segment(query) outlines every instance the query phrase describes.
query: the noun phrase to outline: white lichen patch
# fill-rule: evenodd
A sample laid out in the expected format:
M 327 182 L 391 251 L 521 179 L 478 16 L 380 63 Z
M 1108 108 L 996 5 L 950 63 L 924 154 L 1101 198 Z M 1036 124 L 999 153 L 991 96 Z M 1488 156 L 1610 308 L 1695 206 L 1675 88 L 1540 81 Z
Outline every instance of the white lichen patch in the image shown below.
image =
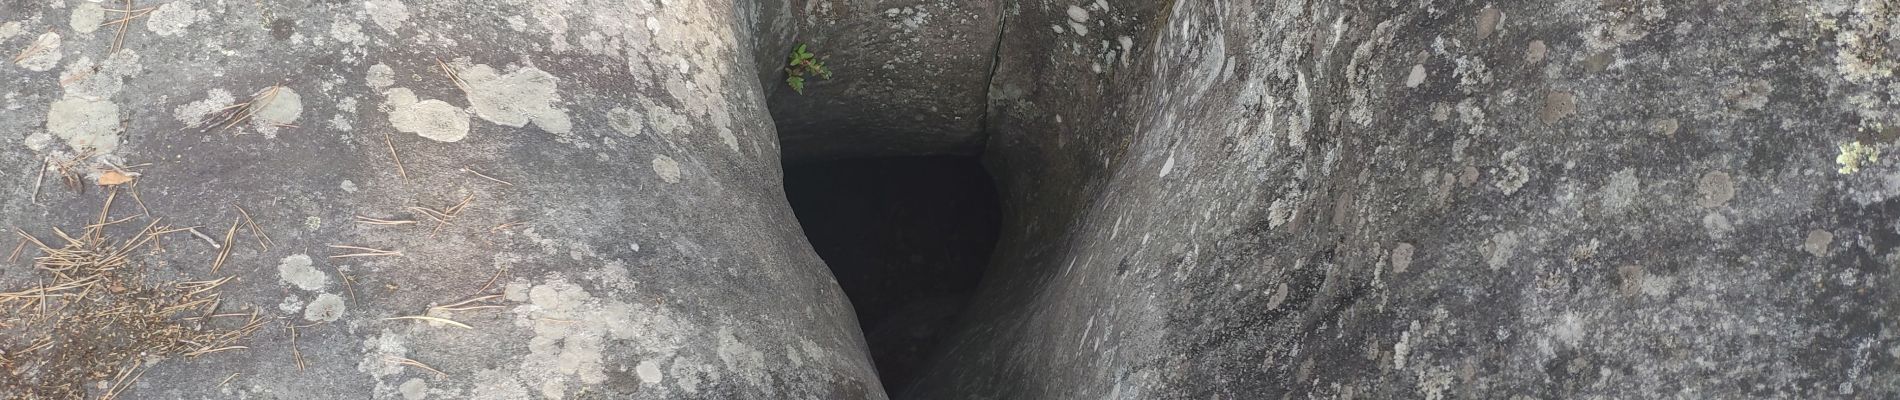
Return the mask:
M 519 378 L 528 385 L 551 397 L 558 397 L 572 380 L 588 386 L 606 382 L 605 354 L 648 353 L 671 354 L 683 346 L 690 332 L 696 332 L 687 321 L 679 320 L 645 304 L 629 304 L 597 297 L 580 287 L 557 277 L 540 285 L 510 284 L 507 299 L 525 298 L 528 302 L 514 308 L 515 325 L 532 329 L 535 336 L 528 341 L 529 353 L 521 359 Z
M 366 84 L 372 88 L 380 89 L 394 85 L 394 72 L 388 65 L 378 63 L 370 66 L 367 70 L 365 78 Z
M 1543 40 L 1533 40 L 1527 45 L 1524 59 L 1527 64 L 1538 64 L 1543 62 L 1549 53 L 1548 45 Z
M 1801 246 L 1802 250 L 1816 257 L 1824 257 L 1828 255 L 1830 246 L 1835 236 L 1832 232 L 1817 229 L 1809 231 Z
M 1705 231 L 1711 239 L 1721 240 L 1727 238 L 1733 231 L 1733 226 L 1730 220 L 1725 216 L 1719 212 L 1711 212 L 1703 217 L 1702 222 Z
M 520 128 L 532 123 L 546 132 L 560 134 L 568 133 L 572 127 L 566 111 L 554 105 L 559 101 L 557 86 L 559 80 L 547 72 L 531 67 L 518 67 L 504 75 L 486 65 L 479 64 L 464 69 L 457 75 L 466 83 L 468 100 L 475 114 L 488 121 L 501 125 Z
M 1071 22 L 1082 23 L 1088 22 L 1090 18 L 1090 13 L 1085 9 L 1076 5 L 1070 5 L 1065 11 Z
M 420 378 L 411 378 L 398 387 L 398 392 L 402 395 L 405 400 L 422 400 L 428 398 L 428 385 L 426 381 Z
M 764 385 L 766 366 L 763 353 L 742 341 L 736 336 L 731 327 L 721 327 L 717 334 L 719 342 L 715 352 L 727 369 L 734 372 L 754 385 Z
M 41 72 L 50 70 L 58 65 L 59 61 L 63 58 L 62 43 L 62 38 L 58 33 L 48 32 L 41 35 L 14 56 L 15 63 L 28 70 Z
M 104 21 L 105 15 L 105 11 L 98 3 L 90 2 L 81 2 L 80 4 L 72 8 L 69 18 L 69 27 L 76 32 L 83 33 L 91 33 L 97 30 Z
M 367 337 L 363 342 L 363 359 L 357 364 L 357 370 L 370 375 L 377 380 L 379 389 L 382 385 L 380 380 L 385 377 L 399 375 L 404 371 L 404 367 L 389 360 L 396 358 L 407 358 L 408 352 L 405 339 L 399 335 L 384 329 L 380 334 Z M 485 379 L 477 381 L 490 381 Z
M 285 297 L 278 306 L 279 310 L 289 315 L 294 315 L 301 312 L 305 304 L 301 299 L 294 295 L 290 295 Z
M 1697 186 L 1698 199 L 1697 204 L 1703 207 L 1720 207 L 1732 200 L 1736 193 L 1732 178 L 1728 173 L 1720 171 L 1715 171 L 1704 174 L 1698 181 Z
M 1427 79 L 1427 70 L 1423 64 L 1415 64 L 1411 69 L 1405 82 L 1405 85 L 1409 88 L 1416 88 L 1422 84 Z
M 1411 243 L 1399 243 L 1391 250 L 1390 257 L 1390 262 L 1394 273 L 1403 273 L 1407 271 L 1412 262 L 1414 254 L 1415 248 Z
M 1543 105 L 1537 115 L 1540 120 L 1547 124 L 1555 124 L 1577 113 L 1578 101 L 1577 96 L 1570 92 L 1553 91 L 1546 94 Z
M 267 88 L 258 92 L 258 100 L 250 119 L 253 130 L 272 138 L 278 130 L 287 126 L 291 126 L 302 115 L 302 106 L 301 97 L 293 88 L 281 87 Z
M 362 45 L 368 44 L 368 36 L 361 31 L 361 25 L 351 19 L 350 14 L 344 13 L 339 13 L 334 15 L 329 33 L 331 37 L 342 43 L 361 46 Z M 376 64 L 380 66 L 383 64 Z
M 12 21 L 0 25 L 0 40 L 7 40 L 24 32 L 22 22 L 18 21 Z
M 473 380 L 474 386 L 471 390 L 472 400 L 509 400 L 530 398 L 527 390 L 517 378 L 511 375 L 506 371 L 498 369 L 489 369 L 478 372 Z
M 1421 325 L 1419 321 L 1412 321 L 1406 331 L 1402 332 L 1400 338 L 1394 343 L 1392 353 L 1393 368 L 1399 370 L 1405 369 L 1411 351 L 1412 333 L 1420 331 Z
M 341 318 L 345 310 L 345 302 L 340 296 L 329 293 L 321 293 L 305 307 L 303 315 L 305 320 L 313 322 L 333 322 Z
M 308 255 L 298 254 L 283 258 L 278 267 L 281 283 L 294 286 L 305 291 L 319 291 L 325 289 L 329 281 L 326 274 L 314 268 L 313 261 Z
M 208 117 L 221 110 L 225 110 L 232 105 L 235 100 L 234 96 L 226 90 L 213 88 L 208 91 L 204 99 L 188 103 L 174 108 L 174 117 L 181 123 L 187 126 L 197 126 L 206 122 Z
M 663 378 L 663 374 L 656 363 L 652 360 L 643 360 L 634 368 L 637 375 L 644 384 L 650 385 L 659 384 Z
M 637 136 L 641 133 L 640 116 L 633 111 L 629 109 L 621 107 L 617 107 L 607 111 L 607 121 L 610 127 L 620 134 L 627 137 Z
M 111 153 L 119 147 L 119 134 L 121 130 L 118 105 L 110 101 L 68 97 L 52 103 L 47 116 L 46 128 L 51 134 L 63 140 L 73 149 L 93 149 L 100 153 Z
M 669 157 L 664 155 L 658 155 L 652 160 L 651 164 L 652 168 L 657 176 L 667 183 L 679 183 L 682 173 L 679 165 L 676 161 Z
M 1888 39 L 1891 35 L 1892 27 L 1900 13 L 1896 13 L 1893 5 L 1885 1 L 1873 0 L 1863 0 L 1853 8 L 1854 12 L 1841 21 L 1826 14 L 1825 10 L 1814 8 L 1818 5 L 1810 5 L 1811 11 L 1809 17 L 1827 31 L 1833 31 L 1837 45 L 1834 59 L 1836 72 L 1848 82 L 1867 84 L 1893 77 L 1896 65 L 1889 55 Z
M 411 90 L 404 88 L 394 88 L 385 92 L 386 97 L 385 110 L 393 127 L 402 132 L 411 133 L 440 142 L 456 142 L 466 138 L 470 128 L 469 115 L 463 110 L 440 100 L 419 100 Z
M 208 15 L 204 11 L 193 9 L 189 0 L 177 0 L 161 4 L 146 17 L 146 26 L 148 30 L 162 36 L 171 36 L 185 32 L 192 25 L 202 19 L 208 19 Z
M 138 54 L 129 49 L 123 49 L 106 58 L 103 63 L 95 65 L 90 57 L 82 56 L 77 60 L 68 64 L 60 76 L 65 96 L 96 100 L 109 99 L 120 91 L 126 78 L 133 76 L 142 71 Z
M 403 25 L 410 15 L 404 3 L 399 0 L 370 0 L 363 3 L 363 7 L 376 25 L 389 32 L 393 33 Z
M 684 136 L 691 122 L 685 117 L 672 108 L 643 97 L 637 100 L 646 114 L 647 122 L 662 139 L 670 141 L 675 137 Z
M 1602 190 L 1601 195 L 1602 206 L 1605 212 L 1616 212 L 1624 209 L 1631 205 L 1640 188 L 1640 180 L 1636 177 L 1634 168 L 1625 168 L 1612 175 Z
M 1485 253 L 1487 264 L 1494 271 L 1509 265 L 1515 255 L 1519 241 L 1518 234 L 1511 232 L 1501 232 L 1493 236 L 1486 245 Z
M 1506 195 L 1513 195 L 1532 179 L 1530 170 L 1517 162 L 1520 156 L 1518 150 L 1512 150 L 1504 153 L 1501 157 L 1501 165 L 1500 170 L 1497 174 L 1494 186 Z

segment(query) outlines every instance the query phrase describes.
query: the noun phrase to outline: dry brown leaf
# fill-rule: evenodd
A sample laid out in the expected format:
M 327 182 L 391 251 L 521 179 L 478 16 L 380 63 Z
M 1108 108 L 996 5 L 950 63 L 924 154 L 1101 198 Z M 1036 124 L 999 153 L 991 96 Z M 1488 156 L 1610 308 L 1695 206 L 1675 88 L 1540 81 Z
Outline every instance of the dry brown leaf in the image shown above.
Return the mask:
M 115 170 L 113 171 L 104 171 L 97 179 L 97 184 L 103 186 L 113 186 L 128 183 L 134 180 L 134 177 Z

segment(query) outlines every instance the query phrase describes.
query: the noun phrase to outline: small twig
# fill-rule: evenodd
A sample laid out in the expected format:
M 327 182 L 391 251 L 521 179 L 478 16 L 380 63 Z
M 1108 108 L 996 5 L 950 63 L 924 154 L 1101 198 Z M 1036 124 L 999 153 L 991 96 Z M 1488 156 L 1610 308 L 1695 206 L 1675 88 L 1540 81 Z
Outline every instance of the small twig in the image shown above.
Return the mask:
M 508 186 L 513 186 L 512 183 L 484 174 L 472 168 L 464 166 L 462 170 L 469 173 L 488 180 Z
M 451 81 L 456 87 L 465 93 L 471 93 L 464 81 L 459 76 L 456 70 L 437 57 L 436 60 L 440 69 Z
M 497 271 L 482 287 L 477 290 L 477 294 L 487 292 L 508 269 L 504 267 L 497 270 Z
M 137 204 L 140 206 L 142 214 L 147 218 L 152 218 L 148 208 L 142 200 L 139 194 L 138 185 L 138 181 L 134 181 L 131 185 L 129 191 Z
M 391 356 L 386 356 L 387 361 L 400 365 L 416 367 L 432 372 L 436 373 L 440 376 L 446 377 L 446 373 L 414 360 L 406 358 Z
M 400 316 L 396 317 L 384 318 L 384 320 L 417 320 L 441 323 L 465 329 L 473 329 L 473 327 L 459 322 L 443 318 L 428 316 Z
M 266 107 L 274 101 L 277 94 L 285 85 L 279 84 L 271 87 L 262 93 L 252 97 L 251 101 L 228 107 L 231 116 L 218 128 L 221 130 L 228 130 L 254 117 L 262 108 Z
M 249 230 L 257 237 L 261 250 L 268 251 L 270 244 L 275 243 L 263 231 L 257 224 L 247 211 L 240 205 L 233 205 L 239 210 L 247 225 Z
M 350 303 L 356 303 L 357 301 L 353 287 L 354 279 L 342 270 L 341 271 L 341 266 L 335 266 L 338 274 L 342 279 L 342 282 L 346 289 L 346 291 L 350 298 Z
M 408 177 L 406 173 L 406 169 L 403 164 L 397 151 L 393 144 L 393 140 L 391 136 L 388 132 L 385 132 L 385 139 L 386 145 L 398 170 L 400 177 L 406 181 Z
M 499 305 L 479 304 L 470 306 L 469 304 L 503 297 L 500 294 L 476 297 L 452 304 L 432 307 L 431 310 L 449 312 L 474 310 L 478 309 L 499 308 Z
M 357 215 L 356 219 L 358 223 L 369 225 L 400 225 L 417 224 L 419 221 L 411 220 L 387 220 L 374 218 L 361 215 Z
M 39 201 L 39 196 L 44 179 L 46 171 L 50 166 L 50 160 L 43 159 L 42 165 L 38 172 L 38 176 L 35 181 L 34 189 L 31 201 L 37 204 Z
M 108 220 L 111 209 L 115 202 L 118 189 L 116 186 L 110 189 L 99 214 L 97 224 L 87 227 L 85 236 L 88 236 L 91 241 L 96 242 L 102 241 L 105 226 L 109 225 Z
M 239 373 L 234 372 L 221 381 L 216 387 L 222 387 L 224 386 L 237 377 Z
M 132 360 L 133 364 L 129 369 L 122 370 L 119 376 L 111 386 L 109 386 L 107 392 L 99 398 L 102 400 L 109 400 L 115 398 L 124 389 L 129 388 L 129 384 L 136 381 L 148 369 L 142 370 L 139 369 L 143 364 L 142 360 L 138 359 L 136 354 Z M 132 371 L 138 371 L 136 375 L 132 375 Z M 130 376 L 129 380 L 126 378 Z
M 8 262 L 11 263 L 17 260 L 18 257 L 22 252 L 25 246 L 29 242 L 23 238 L 19 243 L 13 250 L 8 258 Z
M 132 20 L 139 17 L 150 13 L 154 8 L 138 10 L 133 9 L 133 0 L 125 0 L 123 9 L 119 11 L 126 17 L 114 22 L 118 25 L 112 45 L 108 53 L 116 53 L 122 46 Z M 133 15 L 136 11 L 137 15 Z
M 12 62 L 17 64 L 22 62 L 44 49 L 44 47 L 38 39 L 36 38 L 27 48 L 18 53 L 13 57 Z
M 194 357 L 206 354 L 229 350 L 237 350 L 248 349 L 248 346 L 227 346 L 218 348 L 198 350 L 182 354 L 186 357 Z
M 197 230 L 197 227 L 184 228 L 186 231 L 210 244 L 215 249 L 222 249 L 223 247 L 212 238 L 209 236 Z
M 380 256 L 397 256 L 399 257 L 403 255 L 400 251 L 394 251 L 355 246 L 339 245 L 328 245 L 328 247 L 339 249 L 356 250 L 360 252 L 329 256 L 329 258 L 375 257 Z
M 232 251 L 232 243 L 241 221 L 240 218 L 235 218 L 232 225 L 225 237 L 219 254 L 214 261 L 211 268 L 212 273 L 217 273 L 228 259 Z
M 298 335 L 297 330 L 297 326 L 293 325 L 288 322 L 284 322 L 284 324 L 288 330 L 291 344 L 291 350 L 295 364 L 300 372 L 305 371 L 305 364 L 298 345 L 297 344 L 297 339 Z

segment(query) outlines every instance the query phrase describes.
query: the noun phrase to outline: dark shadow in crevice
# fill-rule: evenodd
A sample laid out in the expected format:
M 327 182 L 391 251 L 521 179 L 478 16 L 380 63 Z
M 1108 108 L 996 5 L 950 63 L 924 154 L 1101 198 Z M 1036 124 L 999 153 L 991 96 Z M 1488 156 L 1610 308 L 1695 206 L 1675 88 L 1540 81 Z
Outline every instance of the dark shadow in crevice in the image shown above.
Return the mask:
M 913 381 L 975 291 L 998 238 L 1000 219 L 999 197 L 991 178 L 975 157 L 929 156 L 915 157 L 851 159 L 786 165 L 784 189 L 810 243 L 831 269 L 853 305 L 885 388 L 895 394 Z

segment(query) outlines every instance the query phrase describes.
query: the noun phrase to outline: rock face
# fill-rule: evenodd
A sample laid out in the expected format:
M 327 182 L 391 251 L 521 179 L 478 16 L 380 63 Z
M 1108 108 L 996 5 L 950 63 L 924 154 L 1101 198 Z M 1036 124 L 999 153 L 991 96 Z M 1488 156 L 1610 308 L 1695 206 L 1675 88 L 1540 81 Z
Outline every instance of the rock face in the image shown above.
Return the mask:
M 1886 1 L 1250 2 L 1085 2 L 1021 3 L 1008 18 L 991 98 L 988 158 L 1010 207 L 999 250 L 961 330 L 909 398 L 1885 398 L 1900 395 L 1900 329 L 1894 164 L 1885 158 L 1843 175 L 1848 142 L 1888 150 L 1894 138 L 1893 53 L 1886 31 L 1900 11 Z
M 76 30 L 122 19 L 124 6 L 76 1 L 7 2 L 1 21 L 0 103 L 0 223 L 60 247 L 54 228 L 77 235 L 113 197 L 108 220 L 131 219 L 106 228 L 107 240 L 128 239 L 150 222 L 198 230 L 168 233 L 133 257 L 156 280 L 194 281 L 236 277 L 218 288 L 220 305 L 179 315 L 261 313 L 264 325 L 236 348 L 189 357 L 178 354 L 113 359 L 83 385 L 94 398 L 115 390 L 121 398 L 884 398 L 849 304 L 799 231 L 780 187 L 779 150 L 748 45 L 737 34 L 743 4 L 711 2 L 372 1 L 263 3 L 181 0 L 133 6 L 158 8 L 127 23 Z M 15 376 L 56 355 L 22 351 L 41 337 L 4 329 L 30 329 L 38 308 L 8 302 L 0 319 L 1 398 L 20 397 Z M 30 261 L 43 253 L 30 245 L 0 269 L 0 292 L 14 292 L 54 278 Z M 221 329 L 245 319 L 224 316 L 208 325 Z M 136 175 L 113 192 L 96 185 Z M 61 184 L 69 174 L 87 189 L 79 193 Z M 38 46 L 41 32 L 56 32 L 51 46 Z M 117 385 L 120 369 L 140 374 Z M 226 242 L 233 219 L 245 221 Z
M 45 357 L 96 353 L 109 362 L 82 389 L 132 398 L 886 398 L 851 307 L 798 228 L 780 185 L 780 159 L 982 152 L 1004 198 L 1001 238 L 976 296 L 913 386 L 888 388 L 895 398 L 1900 398 L 1899 165 L 1878 155 L 1900 139 L 1892 31 L 1900 6 L 1884 0 L 1467 2 L 1233 1 L 914 2 L 728 1 L 209 2 L 11 1 L 0 21 L 0 172 L 0 222 L 38 240 L 0 269 L 0 371 L 39 377 Z M 36 354 L 37 315 L 79 312 L 40 306 L 46 280 L 71 282 L 32 260 L 69 245 L 133 238 L 146 225 L 173 227 L 130 257 L 153 281 L 212 281 L 219 300 L 168 321 L 216 331 L 261 314 L 261 325 L 235 348 L 202 348 L 193 355 L 125 353 L 121 341 L 66 343 L 87 353 Z M 783 87 L 783 57 L 797 43 L 809 43 L 838 73 L 797 96 Z
M 1001 6 L 996 0 L 941 0 L 896 2 L 803 0 L 793 1 L 786 18 L 761 31 L 787 31 L 776 42 L 762 43 L 759 48 L 772 51 L 755 55 L 777 63 L 760 65 L 785 157 L 789 161 L 912 154 L 975 154 L 982 150 L 986 91 L 997 42 Z M 795 43 L 807 44 L 835 73 L 830 80 L 809 80 L 810 95 L 800 95 L 789 88 L 781 71 Z

